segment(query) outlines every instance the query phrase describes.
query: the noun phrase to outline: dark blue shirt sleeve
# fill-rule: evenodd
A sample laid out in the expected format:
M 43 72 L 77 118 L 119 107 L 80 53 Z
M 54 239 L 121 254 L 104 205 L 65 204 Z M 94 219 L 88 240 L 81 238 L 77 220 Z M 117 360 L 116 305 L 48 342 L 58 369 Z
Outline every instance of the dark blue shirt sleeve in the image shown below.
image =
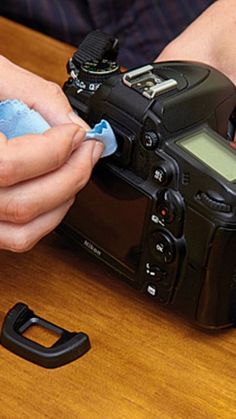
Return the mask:
M 99 29 L 118 37 L 121 45 L 119 59 L 120 63 L 129 68 L 144 64 L 153 60 L 168 43 L 178 35 L 209 6 L 215 1 L 213 0 L 196 0 L 192 1 L 180 0 L 128 0 L 120 2 L 115 0 L 50 0 L 1 0 L 0 7 L 1 14 L 49 35 L 74 45 L 77 47 L 86 34 L 95 29 Z

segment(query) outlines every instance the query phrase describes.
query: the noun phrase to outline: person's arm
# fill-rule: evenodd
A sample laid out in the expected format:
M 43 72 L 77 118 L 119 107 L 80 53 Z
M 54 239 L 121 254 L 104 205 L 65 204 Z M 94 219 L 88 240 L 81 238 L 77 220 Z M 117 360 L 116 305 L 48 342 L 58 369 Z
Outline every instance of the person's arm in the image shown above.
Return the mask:
M 58 86 L 22 69 L 0 56 L 0 100 L 15 98 L 21 100 L 29 106 L 42 114 L 52 127 L 41 135 L 27 135 L 9 140 L 0 132 L 0 248 L 18 252 L 25 251 L 31 248 L 34 244 L 58 225 L 74 201 L 76 193 L 85 185 L 89 178 L 93 167 L 99 158 L 103 150 L 102 144 L 95 141 L 82 142 L 88 125 L 74 114 L 64 94 Z
M 218 0 L 211 6 L 197 19 L 179 36 L 170 43 L 161 53 L 155 61 L 182 60 L 186 60 L 197 61 L 209 64 L 223 72 L 236 84 L 236 0 Z

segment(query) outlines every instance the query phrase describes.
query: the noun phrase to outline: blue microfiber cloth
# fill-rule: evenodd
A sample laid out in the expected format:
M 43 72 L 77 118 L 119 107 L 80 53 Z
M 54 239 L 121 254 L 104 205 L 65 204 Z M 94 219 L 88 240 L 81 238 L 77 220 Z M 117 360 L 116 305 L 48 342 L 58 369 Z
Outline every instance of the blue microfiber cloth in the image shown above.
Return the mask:
M 29 107 L 22 102 L 17 100 L 7 100 L 0 103 L 0 131 L 5 134 L 8 139 L 12 139 L 19 136 L 32 133 L 36 134 L 40 134 L 50 128 L 49 124 L 45 121 L 43 117 L 37 112 L 28 108 Z
M 95 139 L 102 142 L 104 145 L 104 149 L 101 157 L 106 157 L 112 154 L 116 151 L 117 147 L 117 144 L 115 136 L 113 131 L 110 125 L 106 120 L 102 119 L 101 121 L 94 126 L 94 128 L 86 133 L 85 141 L 91 139 Z
M 40 134 L 50 128 L 49 124 L 45 120 L 39 113 L 31 109 L 21 101 L 15 99 L 13 100 L 8 100 L 0 102 L 0 130 L 9 140 L 26 134 Z M 116 151 L 117 147 L 116 139 L 113 131 L 109 123 L 105 120 L 101 120 L 101 122 L 95 125 L 94 128 L 87 132 L 86 135 L 85 140 L 96 139 L 104 144 L 104 150 L 101 157 L 107 157 Z

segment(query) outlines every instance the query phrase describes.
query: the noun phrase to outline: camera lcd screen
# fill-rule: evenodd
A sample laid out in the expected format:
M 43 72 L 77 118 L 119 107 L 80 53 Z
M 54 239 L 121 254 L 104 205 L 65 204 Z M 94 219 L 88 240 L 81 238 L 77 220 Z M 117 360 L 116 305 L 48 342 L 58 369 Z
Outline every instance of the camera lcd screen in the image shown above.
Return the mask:
M 225 145 L 218 140 L 204 131 L 200 132 L 190 137 L 177 141 L 177 144 L 189 152 L 226 179 L 231 182 L 236 182 L 236 154 L 234 150 L 230 148 L 225 139 Z
M 145 195 L 111 172 L 101 168 L 94 171 L 92 178 L 83 190 L 79 193 L 75 204 L 69 212 L 65 220 L 68 223 L 79 233 L 92 243 L 96 248 L 105 252 L 123 266 L 124 273 L 128 272 L 133 274 L 136 272 L 140 258 L 143 232 L 148 204 L 151 200 L 151 197 Z M 100 257 L 106 259 L 104 253 Z

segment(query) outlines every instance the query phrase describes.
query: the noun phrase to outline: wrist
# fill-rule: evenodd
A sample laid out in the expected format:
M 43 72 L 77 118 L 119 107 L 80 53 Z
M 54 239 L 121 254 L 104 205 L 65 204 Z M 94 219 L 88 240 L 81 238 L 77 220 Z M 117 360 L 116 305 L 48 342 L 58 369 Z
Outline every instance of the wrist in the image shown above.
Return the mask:
M 219 0 L 210 7 L 181 34 L 168 45 L 157 58 L 156 61 L 173 60 L 179 60 L 198 61 L 210 65 L 224 73 L 227 76 L 236 84 L 236 69 L 235 65 L 236 49 L 235 39 L 236 29 L 236 24 L 235 17 L 236 7 L 235 0 Z

